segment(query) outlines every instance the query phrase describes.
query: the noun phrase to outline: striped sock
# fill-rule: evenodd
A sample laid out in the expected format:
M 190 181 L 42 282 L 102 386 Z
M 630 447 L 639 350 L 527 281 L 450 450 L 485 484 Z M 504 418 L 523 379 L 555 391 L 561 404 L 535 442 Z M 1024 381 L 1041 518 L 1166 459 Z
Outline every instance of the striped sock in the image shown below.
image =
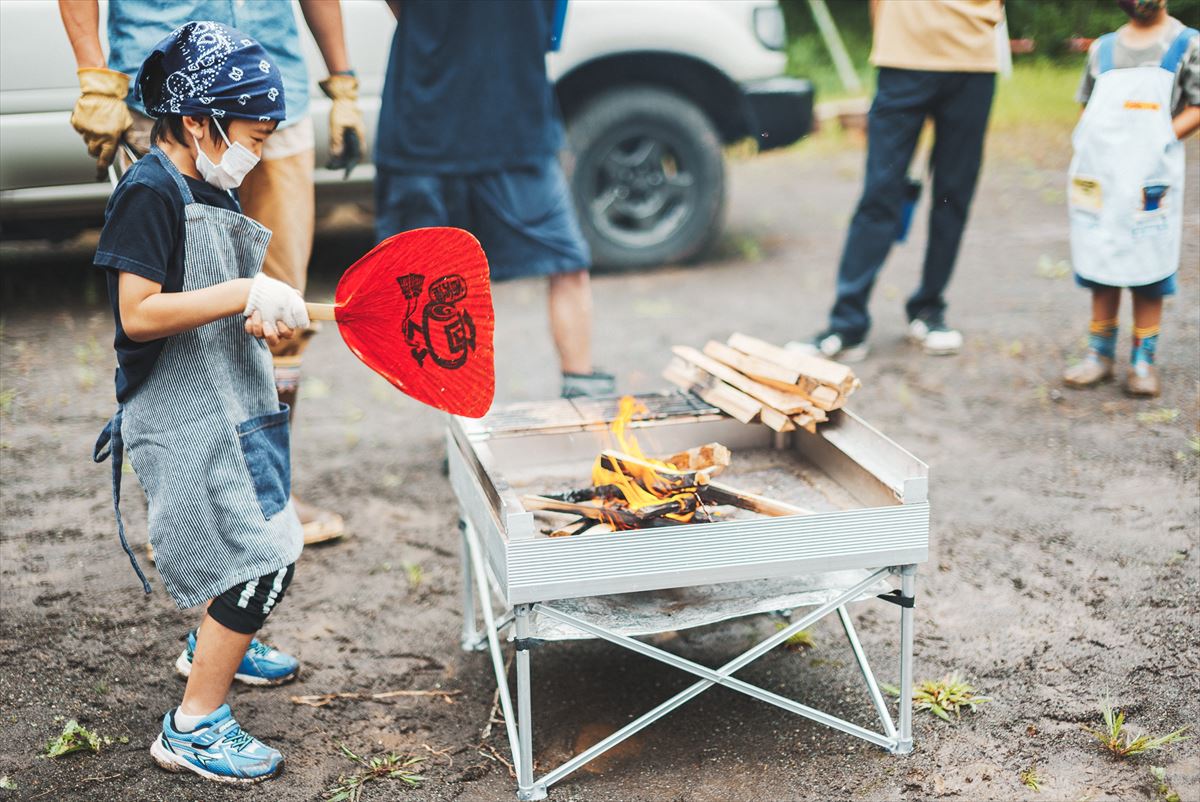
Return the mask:
M 1088 341 L 1089 349 L 1102 356 L 1111 359 L 1115 358 L 1118 329 L 1118 320 L 1115 318 L 1101 321 L 1092 320 L 1089 327 L 1089 336 Z
M 1141 363 L 1154 364 L 1158 337 L 1160 332 L 1160 324 L 1143 328 L 1135 325 L 1131 361 L 1135 365 Z

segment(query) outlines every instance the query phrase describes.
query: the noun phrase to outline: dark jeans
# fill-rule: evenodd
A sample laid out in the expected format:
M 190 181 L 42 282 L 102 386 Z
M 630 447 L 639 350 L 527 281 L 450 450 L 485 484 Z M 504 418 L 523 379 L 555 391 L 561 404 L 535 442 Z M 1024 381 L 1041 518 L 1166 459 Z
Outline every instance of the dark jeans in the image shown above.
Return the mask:
M 907 172 L 925 117 L 934 118 L 935 142 L 931 158 L 932 202 L 929 233 L 921 285 L 906 303 L 909 319 L 940 314 L 946 305 L 942 296 L 951 275 L 976 184 L 995 81 L 993 73 L 938 72 L 883 68 L 878 73 L 877 92 L 868 117 L 868 149 L 864 190 L 850 226 L 838 272 L 837 298 L 830 317 L 830 329 L 853 341 L 865 336 L 871 323 L 867 308 L 872 286 L 900 228 Z

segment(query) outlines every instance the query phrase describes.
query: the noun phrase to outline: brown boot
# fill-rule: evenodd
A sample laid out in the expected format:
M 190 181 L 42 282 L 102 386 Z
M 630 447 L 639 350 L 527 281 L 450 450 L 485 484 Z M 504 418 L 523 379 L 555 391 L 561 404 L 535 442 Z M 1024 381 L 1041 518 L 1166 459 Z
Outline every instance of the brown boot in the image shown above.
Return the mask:
M 1155 365 L 1147 362 L 1137 362 L 1128 369 L 1124 390 L 1128 396 L 1143 398 L 1155 398 L 1161 395 L 1160 379 Z
M 1065 385 L 1072 388 L 1081 389 L 1089 388 L 1112 379 L 1114 374 L 1113 360 L 1094 351 L 1090 351 L 1081 362 L 1066 369 L 1063 374 L 1063 381 Z

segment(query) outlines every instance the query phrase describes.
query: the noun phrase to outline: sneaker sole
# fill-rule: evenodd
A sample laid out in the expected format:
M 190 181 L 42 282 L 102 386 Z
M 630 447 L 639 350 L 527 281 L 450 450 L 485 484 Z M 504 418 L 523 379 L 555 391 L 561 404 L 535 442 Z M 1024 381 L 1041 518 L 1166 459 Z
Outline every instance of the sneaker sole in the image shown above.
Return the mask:
M 924 339 L 910 333 L 906 336 L 910 342 L 921 347 L 923 352 L 927 355 L 934 356 L 947 356 L 960 354 L 961 346 L 950 348 L 933 348 L 927 345 Z
M 236 673 L 234 679 L 245 684 L 253 686 L 277 686 L 290 682 L 298 677 L 299 669 L 290 674 L 276 679 L 271 679 Z M 186 650 L 184 650 L 176 661 L 175 666 L 177 673 L 185 678 L 190 677 L 191 663 L 187 658 Z
M 218 775 L 201 768 L 191 763 L 184 758 L 166 749 L 161 742 L 161 738 L 156 737 L 150 748 L 150 753 L 156 764 L 165 770 L 174 773 L 191 772 L 207 780 L 225 784 L 246 786 L 256 784 L 274 778 L 280 774 L 284 765 L 282 761 L 272 773 L 252 778 L 237 778 Z

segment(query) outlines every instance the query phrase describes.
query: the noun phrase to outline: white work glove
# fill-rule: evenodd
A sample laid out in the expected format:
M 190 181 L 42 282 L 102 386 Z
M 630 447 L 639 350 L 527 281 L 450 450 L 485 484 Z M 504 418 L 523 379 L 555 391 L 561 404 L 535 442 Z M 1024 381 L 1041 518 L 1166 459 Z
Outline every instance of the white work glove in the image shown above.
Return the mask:
M 304 300 L 298 290 L 283 282 L 272 278 L 261 272 L 254 277 L 249 293 L 247 304 L 243 313 L 245 317 L 249 317 L 255 312 L 259 313 L 264 329 L 269 325 L 273 330 L 278 322 L 295 331 L 309 327 L 310 322 Z

